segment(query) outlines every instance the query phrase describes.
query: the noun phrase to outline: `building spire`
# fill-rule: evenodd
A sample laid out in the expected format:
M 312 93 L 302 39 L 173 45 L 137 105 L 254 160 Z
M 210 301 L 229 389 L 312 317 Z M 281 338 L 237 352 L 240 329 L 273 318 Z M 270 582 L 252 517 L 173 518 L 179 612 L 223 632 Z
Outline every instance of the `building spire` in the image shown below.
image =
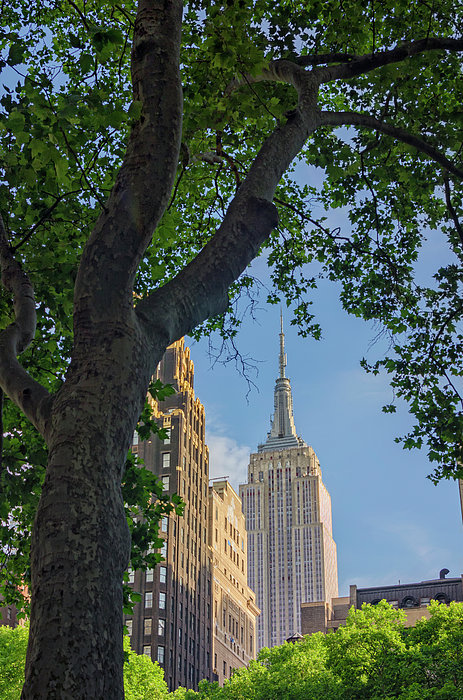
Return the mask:
M 285 351 L 285 341 L 283 329 L 283 318 L 282 309 L 280 306 L 280 355 L 279 360 L 280 374 L 280 378 L 285 378 L 285 369 L 287 362 Z
M 274 412 L 271 422 L 271 429 L 267 436 L 266 442 L 258 447 L 258 452 L 286 449 L 305 445 L 304 441 L 297 435 L 293 415 L 293 407 L 291 387 L 289 378 L 286 377 L 285 370 L 287 363 L 287 359 L 285 351 L 285 338 L 283 328 L 283 316 L 281 308 L 280 310 L 280 330 L 279 339 L 280 343 L 279 364 L 279 375 L 276 381 L 274 392 Z

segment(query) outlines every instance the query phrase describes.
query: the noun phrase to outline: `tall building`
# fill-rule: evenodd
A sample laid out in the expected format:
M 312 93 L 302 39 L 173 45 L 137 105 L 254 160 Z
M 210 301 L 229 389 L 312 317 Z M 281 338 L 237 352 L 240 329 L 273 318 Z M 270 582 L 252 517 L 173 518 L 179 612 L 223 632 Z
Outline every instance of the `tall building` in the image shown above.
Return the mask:
M 257 624 L 257 648 L 277 646 L 294 634 L 301 631 L 301 602 L 330 600 L 338 595 L 336 546 L 332 537 L 331 500 L 323 481 L 319 461 L 313 449 L 297 435 L 293 415 L 293 406 L 290 380 L 285 375 L 286 359 L 284 343 L 283 323 L 281 318 L 279 370 L 274 392 L 274 412 L 270 431 L 265 442 L 258 446 L 258 452 L 250 455 L 247 484 L 239 486 L 248 537 L 248 581 L 250 588 L 256 592 L 256 602 L 261 611 Z
M 161 525 L 161 536 L 165 542 L 161 552 L 166 559 L 153 570 L 131 572 L 131 579 L 134 589 L 141 593 L 142 599 L 135 607 L 133 615 L 126 618 L 133 649 L 138 653 L 145 653 L 164 667 L 166 681 L 171 691 L 179 686 L 195 689 L 202 678 L 211 679 L 211 613 L 211 566 L 207 535 L 208 489 L 208 449 L 205 443 L 205 420 L 204 407 L 195 396 L 193 386 L 194 370 L 189 351 L 182 338 L 168 348 L 155 374 L 155 378 L 174 386 L 176 393 L 160 403 L 153 401 L 154 415 L 158 424 L 167 430 L 168 438 L 161 441 L 156 435 L 144 442 L 138 442 L 135 434 L 133 449 L 144 461 L 145 465 L 162 479 L 166 492 L 179 494 L 187 504 L 183 517 L 172 514 L 164 518 Z
M 229 677 L 234 669 L 247 665 L 250 660 L 255 658 L 256 650 L 256 618 L 260 612 L 255 603 L 255 595 L 248 586 L 247 577 L 247 537 L 240 499 L 227 480 L 214 480 L 209 489 L 209 523 L 208 530 L 209 544 L 212 554 L 212 563 L 213 583 L 212 587 L 213 629 L 212 635 L 213 645 L 213 669 L 220 685 Z

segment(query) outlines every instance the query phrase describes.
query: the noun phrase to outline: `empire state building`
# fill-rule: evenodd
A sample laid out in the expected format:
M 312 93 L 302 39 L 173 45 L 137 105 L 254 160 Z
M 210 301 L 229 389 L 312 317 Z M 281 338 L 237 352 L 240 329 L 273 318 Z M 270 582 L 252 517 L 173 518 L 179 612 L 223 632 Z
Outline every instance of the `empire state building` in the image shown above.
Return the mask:
M 274 646 L 282 643 L 293 634 L 301 631 L 301 603 L 329 600 L 338 596 L 336 545 L 332 537 L 331 498 L 323 482 L 319 461 L 312 447 L 297 435 L 294 421 L 291 384 L 285 373 L 286 361 L 284 342 L 283 322 L 281 317 L 279 372 L 274 391 L 274 412 L 270 431 L 265 442 L 259 445 L 257 453 L 251 454 L 248 469 L 248 483 L 239 486 L 248 537 L 248 585 L 256 592 L 256 603 L 262 612 L 257 621 L 257 649 Z

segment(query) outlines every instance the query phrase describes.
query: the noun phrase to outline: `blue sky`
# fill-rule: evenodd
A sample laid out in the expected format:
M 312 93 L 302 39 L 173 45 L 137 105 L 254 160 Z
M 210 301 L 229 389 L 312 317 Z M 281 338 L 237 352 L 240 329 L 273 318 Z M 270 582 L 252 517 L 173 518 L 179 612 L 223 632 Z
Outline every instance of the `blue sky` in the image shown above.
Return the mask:
M 358 365 L 362 357 L 372 360 L 381 355 L 382 343 L 370 346 L 380 328 L 348 315 L 340 308 L 335 285 L 325 282 L 316 294 L 315 310 L 323 329 L 323 340 L 301 339 L 289 324 L 290 312 L 284 309 L 286 349 L 288 358 L 287 373 L 292 383 L 295 423 L 299 435 L 313 447 L 319 458 L 324 481 L 332 497 L 333 530 L 338 552 L 339 595 L 347 595 L 351 583 L 364 586 L 416 581 L 437 578 L 441 568 L 449 568 L 451 577 L 463 574 L 462 523 L 457 485 L 451 481 L 434 486 L 425 476 L 432 470 L 424 451 L 405 451 L 394 442 L 394 437 L 404 433 L 412 423 L 405 407 L 400 405 L 396 415 L 382 414 L 381 407 L 393 398 L 386 376 L 368 376 Z M 246 397 L 248 387 L 232 364 L 211 366 L 207 340 L 196 343 L 187 338 L 195 365 L 195 389 L 206 409 L 206 440 L 210 449 L 210 477 L 227 475 L 235 489 L 246 480 L 248 456 L 266 436 L 273 407 L 273 389 L 278 370 L 279 334 L 279 308 L 266 306 L 263 301 L 256 321 L 246 320 L 236 342 L 242 354 L 255 359 L 259 374 L 253 378 L 257 387 Z M 254 274 L 265 277 L 265 262 L 257 261 L 253 266 Z

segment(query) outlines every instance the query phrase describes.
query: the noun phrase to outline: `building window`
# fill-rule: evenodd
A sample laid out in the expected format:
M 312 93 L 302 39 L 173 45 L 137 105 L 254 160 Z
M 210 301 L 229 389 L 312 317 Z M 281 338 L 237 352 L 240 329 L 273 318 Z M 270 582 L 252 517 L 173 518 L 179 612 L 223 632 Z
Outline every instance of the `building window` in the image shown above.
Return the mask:
M 151 635 L 152 629 L 152 619 L 150 618 L 145 618 L 144 621 L 144 635 Z
M 147 657 L 151 657 L 151 647 L 150 645 L 147 645 L 143 646 L 143 654 L 149 656 Z
M 165 609 L 166 601 L 166 595 L 164 592 L 160 592 L 159 595 L 159 609 Z
M 138 445 L 139 440 L 137 431 L 134 431 L 133 438 L 133 445 Z
M 178 631 L 178 642 L 180 646 L 182 643 L 182 628 L 179 628 Z
M 162 453 L 162 468 L 165 469 L 170 468 L 170 452 L 164 452 L 166 453 Z
M 129 636 L 132 636 L 133 621 L 130 619 L 131 620 L 126 620 L 125 624 L 127 628 L 127 632 Z
M 168 476 L 163 476 L 162 479 L 162 486 L 164 491 L 168 491 L 170 487 L 170 477 Z
M 166 620 L 161 618 L 158 621 L 158 635 L 160 636 L 164 636 L 165 632 L 165 626 Z
M 159 568 L 160 574 L 160 583 L 166 583 L 167 569 L 168 568 L 164 566 L 160 566 Z
M 163 441 L 164 444 L 169 444 L 171 441 L 171 428 L 166 428 L 165 430 L 166 434 L 166 438 Z
M 128 571 L 129 583 L 133 584 L 134 582 L 134 578 L 135 572 L 131 569 L 129 567 Z
M 151 568 L 146 570 L 146 576 L 145 578 L 146 582 L 151 582 L 153 581 L 154 569 Z
M 165 559 L 167 556 L 167 547 L 168 543 L 165 539 L 161 548 L 161 556 Z
M 217 653 L 215 653 L 214 656 L 214 670 L 216 673 L 217 669 Z
M 164 516 L 161 521 L 161 531 L 164 532 L 168 532 L 168 517 L 166 516 Z
M 159 664 L 164 664 L 165 651 L 165 647 L 161 645 L 158 645 L 157 656 L 157 660 Z
M 227 662 L 223 661 L 223 674 L 226 678 L 226 663 Z
M 151 608 L 152 606 L 152 591 L 148 591 L 146 592 L 145 593 L 145 607 L 147 608 Z

